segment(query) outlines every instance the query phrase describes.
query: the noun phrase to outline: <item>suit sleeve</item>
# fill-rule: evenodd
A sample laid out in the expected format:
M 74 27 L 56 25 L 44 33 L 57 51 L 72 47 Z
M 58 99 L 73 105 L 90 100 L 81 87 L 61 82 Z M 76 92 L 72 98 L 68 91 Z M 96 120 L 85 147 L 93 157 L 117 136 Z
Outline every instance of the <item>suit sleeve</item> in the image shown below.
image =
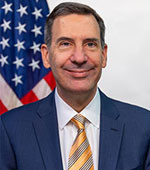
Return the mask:
M 0 169 L 3 170 L 17 170 L 15 156 L 11 143 L 8 136 L 5 128 L 2 121 L 2 117 L 0 117 Z
M 144 170 L 150 170 L 150 139 L 149 141 L 149 145 L 146 158 L 144 168 Z

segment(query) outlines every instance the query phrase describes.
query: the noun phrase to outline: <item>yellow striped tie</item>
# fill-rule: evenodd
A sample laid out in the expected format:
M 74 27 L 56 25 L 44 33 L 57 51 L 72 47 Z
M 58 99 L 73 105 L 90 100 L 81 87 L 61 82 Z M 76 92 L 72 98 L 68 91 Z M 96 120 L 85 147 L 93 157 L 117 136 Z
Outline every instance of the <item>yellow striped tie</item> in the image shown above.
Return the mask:
M 87 136 L 86 138 L 85 128 L 84 123 L 85 125 L 85 117 L 83 117 L 80 113 L 73 118 L 72 119 L 71 121 L 75 124 L 78 129 L 78 133 L 76 138 L 71 148 L 70 154 L 69 155 L 68 170 L 94 170 L 93 160 L 92 155 L 91 148 L 88 141 Z

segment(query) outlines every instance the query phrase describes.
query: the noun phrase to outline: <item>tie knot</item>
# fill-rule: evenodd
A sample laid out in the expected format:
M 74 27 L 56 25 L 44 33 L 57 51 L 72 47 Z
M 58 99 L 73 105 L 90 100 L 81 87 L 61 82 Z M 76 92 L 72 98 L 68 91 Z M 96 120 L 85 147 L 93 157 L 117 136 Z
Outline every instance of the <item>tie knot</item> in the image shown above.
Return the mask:
M 71 120 L 78 129 L 84 129 L 85 127 L 85 117 L 80 114 L 78 114 L 74 116 Z

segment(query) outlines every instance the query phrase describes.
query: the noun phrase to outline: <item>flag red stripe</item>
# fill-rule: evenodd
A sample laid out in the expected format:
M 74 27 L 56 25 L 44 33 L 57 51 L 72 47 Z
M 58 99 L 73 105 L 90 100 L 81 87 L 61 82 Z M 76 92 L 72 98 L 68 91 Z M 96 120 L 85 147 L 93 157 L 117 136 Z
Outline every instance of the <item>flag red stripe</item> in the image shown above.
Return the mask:
M 37 101 L 39 99 L 37 97 L 32 90 L 24 96 L 21 100 L 22 103 L 25 104 L 26 104 Z
M 54 77 L 52 73 L 52 71 L 50 71 L 44 78 L 47 83 L 48 83 L 52 90 L 54 90 L 54 89 L 56 85 Z
M 8 111 L 6 107 L 4 105 L 0 99 L 0 115 L 7 111 Z

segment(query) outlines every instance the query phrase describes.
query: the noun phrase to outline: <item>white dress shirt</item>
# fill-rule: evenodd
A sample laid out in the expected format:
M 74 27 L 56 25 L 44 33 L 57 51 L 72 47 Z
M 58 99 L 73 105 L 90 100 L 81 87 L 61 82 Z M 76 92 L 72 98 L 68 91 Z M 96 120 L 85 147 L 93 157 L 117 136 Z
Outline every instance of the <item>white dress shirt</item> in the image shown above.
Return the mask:
M 60 142 L 61 152 L 63 167 L 64 170 L 68 170 L 68 162 L 70 150 L 74 140 L 77 134 L 77 128 L 70 120 L 78 113 L 74 110 L 65 102 L 63 100 L 59 95 L 56 88 L 55 92 L 55 96 L 56 106 L 58 121 L 59 134 Z M 100 126 L 100 95 L 98 89 L 94 97 L 90 103 L 79 113 L 84 116 L 88 121 L 85 122 L 85 129 L 88 140 L 91 147 L 93 157 L 94 167 L 95 170 L 98 170 L 99 149 Z

